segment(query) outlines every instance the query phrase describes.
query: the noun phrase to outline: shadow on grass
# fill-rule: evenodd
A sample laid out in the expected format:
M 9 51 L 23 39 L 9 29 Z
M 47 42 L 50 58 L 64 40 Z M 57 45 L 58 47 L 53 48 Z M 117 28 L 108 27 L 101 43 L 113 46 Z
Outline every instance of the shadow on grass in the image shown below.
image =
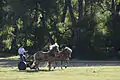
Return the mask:
M 26 72 L 50 72 L 55 70 L 50 70 L 50 71 L 46 69 L 41 69 L 39 70 L 26 70 Z
M 120 66 L 120 61 L 78 61 L 80 60 L 76 61 L 72 60 L 74 61 L 70 61 L 70 64 L 69 62 L 68 67 L 85 67 L 98 66 Z M 18 67 L 19 60 L 11 60 L 7 59 L 9 60 L 4 59 L 0 59 L 0 67 Z M 40 71 L 49 72 L 49 71 L 45 69 L 41 69 L 40 67 Z M 26 72 L 36 72 L 33 70 L 29 70 Z M 60 67 L 61 66 L 59 63 L 57 67 Z M 41 65 L 44 65 L 42 62 Z
M 6 60 L 2 59 L 1 61 L 0 59 L 0 67 L 16 67 L 18 65 L 19 61 L 20 60 Z
M 34 70 L 36 69 L 31 69 L 29 70 L 16 70 L 14 71 L 21 72 L 25 72 L 29 73 L 38 72 L 51 72 L 56 70 L 50 70 L 50 71 L 46 69 Z

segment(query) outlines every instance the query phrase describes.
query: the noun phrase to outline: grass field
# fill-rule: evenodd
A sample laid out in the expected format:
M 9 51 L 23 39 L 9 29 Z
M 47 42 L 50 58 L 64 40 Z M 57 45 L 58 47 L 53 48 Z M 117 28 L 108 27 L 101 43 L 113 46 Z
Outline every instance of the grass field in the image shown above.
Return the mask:
M 0 80 L 120 80 L 120 67 L 118 66 L 102 66 L 100 67 L 70 67 L 66 69 L 62 70 L 59 68 L 57 68 L 53 71 L 47 71 L 46 68 L 42 68 L 42 70 L 37 72 L 37 71 L 32 70 L 28 69 L 25 71 L 20 71 L 15 67 L 5 67 L 7 68 L 0 67 Z
M 11 56 L 13 57 L 1 58 L 0 59 L 0 80 L 120 80 L 120 70 L 119 61 L 116 66 L 113 65 L 117 63 L 112 64 L 114 63 L 113 62 L 111 63 L 104 63 L 104 65 L 99 66 L 97 62 L 96 61 L 95 65 L 97 64 L 97 66 L 91 66 L 92 65 L 88 66 L 85 64 L 89 64 L 84 62 L 81 63 L 77 62 L 77 64 L 82 64 L 82 67 L 81 65 L 76 67 L 75 66 L 71 67 L 66 68 L 68 69 L 61 70 L 60 67 L 58 67 L 54 70 L 52 71 L 48 71 L 47 72 L 48 68 L 44 67 L 41 68 L 41 71 L 30 70 L 28 67 L 27 70 L 23 71 L 19 71 L 17 67 L 16 66 L 17 62 L 15 61 L 19 60 L 19 56 Z M 107 64 L 113 66 L 106 66 Z M 7 67 L 2 67 L 5 66 L 8 65 Z M 100 62 L 99 64 L 101 64 Z M 73 65 L 72 63 L 71 65 Z M 4 66 L 1 66 L 2 65 Z M 12 67 L 9 67 L 10 66 Z

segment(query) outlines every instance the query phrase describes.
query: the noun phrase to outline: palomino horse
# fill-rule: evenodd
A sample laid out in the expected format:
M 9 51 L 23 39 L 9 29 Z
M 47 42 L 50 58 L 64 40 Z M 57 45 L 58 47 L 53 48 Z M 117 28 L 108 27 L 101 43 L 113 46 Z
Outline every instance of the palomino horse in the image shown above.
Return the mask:
M 68 48 L 70 47 L 66 47 L 61 51 L 59 51 L 59 52 L 55 54 L 55 64 L 57 65 L 57 62 L 56 61 L 61 61 L 61 69 L 63 69 L 62 67 L 64 60 L 66 63 L 65 67 L 66 69 L 68 64 L 69 58 L 71 58 L 72 50 L 73 49 Z M 54 70 L 55 68 L 56 66 L 54 66 Z
M 49 70 L 51 70 L 51 64 L 55 57 L 55 54 L 58 53 L 58 46 L 55 44 L 56 45 L 52 46 L 51 50 L 47 52 L 40 51 L 36 52 L 33 56 L 34 57 L 34 61 L 32 65 L 31 64 L 31 68 L 34 68 L 39 70 L 39 65 L 40 61 L 47 61 L 48 63 Z

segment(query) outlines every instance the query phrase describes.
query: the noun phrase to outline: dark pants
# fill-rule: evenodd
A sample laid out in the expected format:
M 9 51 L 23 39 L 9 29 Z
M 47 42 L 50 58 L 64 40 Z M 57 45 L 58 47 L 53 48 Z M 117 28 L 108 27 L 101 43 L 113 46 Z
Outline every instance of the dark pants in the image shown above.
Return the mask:
M 20 61 L 25 61 L 26 63 L 26 60 L 25 55 L 21 54 L 20 55 Z
M 25 55 L 21 54 L 20 55 L 20 61 L 25 62 L 26 62 L 26 60 Z M 31 67 L 29 66 L 33 63 L 26 63 L 26 67 Z

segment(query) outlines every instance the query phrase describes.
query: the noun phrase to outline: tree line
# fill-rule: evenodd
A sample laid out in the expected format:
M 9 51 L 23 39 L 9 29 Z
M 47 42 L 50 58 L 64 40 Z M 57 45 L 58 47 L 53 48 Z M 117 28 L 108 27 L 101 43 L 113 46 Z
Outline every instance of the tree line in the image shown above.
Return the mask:
M 17 50 L 20 45 L 21 44 L 22 44 L 29 50 L 46 50 L 50 44 L 52 44 L 56 42 L 60 45 L 61 50 L 64 46 L 68 46 L 73 49 L 73 55 L 72 53 L 73 58 L 86 59 L 97 59 L 95 60 L 104 59 L 111 59 L 115 57 L 119 58 L 120 40 L 120 21 L 120 0 L 0 0 L 0 51 L 5 52 L 9 52 L 17 54 Z

